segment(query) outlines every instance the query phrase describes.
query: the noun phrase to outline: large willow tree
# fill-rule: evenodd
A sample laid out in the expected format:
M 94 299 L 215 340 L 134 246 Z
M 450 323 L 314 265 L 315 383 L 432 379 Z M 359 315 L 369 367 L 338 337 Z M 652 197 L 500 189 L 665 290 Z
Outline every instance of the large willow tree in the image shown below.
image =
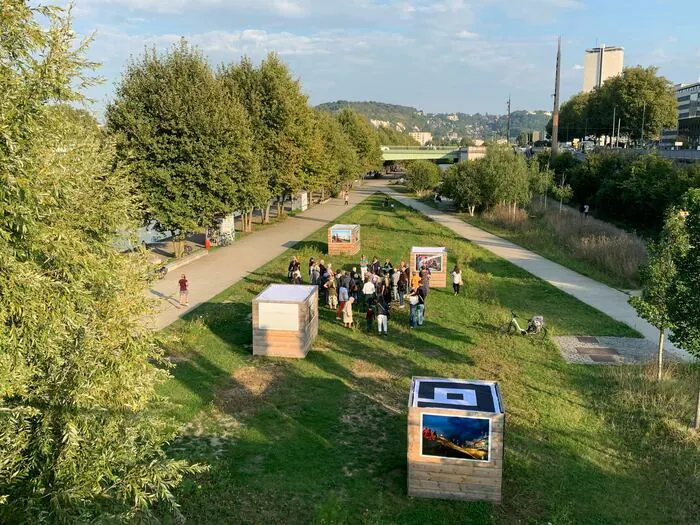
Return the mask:
M 20 0 L 4 0 L 0 9 L 0 277 L 0 523 L 86 523 L 98 520 L 115 522 L 147 517 L 150 505 L 161 500 L 175 508 L 171 490 L 191 467 L 167 458 L 160 447 L 169 434 L 168 425 L 149 410 L 157 399 L 154 386 L 168 376 L 161 353 L 139 321 L 149 310 L 143 291 L 149 277 L 143 254 L 121 255 L 114 250 L 118 232 L 133 227 L 136 205 L 128 179 L 112 169 L 113 151 L 94 122 L 67 107 L 55 107 L 55 103 L 80 100 L 79 89 L 90 81 L 82 75 L 93 66 L 84 60 L 85 43 L 75 45 L 69 14 L 55 8 L 32 8 Z

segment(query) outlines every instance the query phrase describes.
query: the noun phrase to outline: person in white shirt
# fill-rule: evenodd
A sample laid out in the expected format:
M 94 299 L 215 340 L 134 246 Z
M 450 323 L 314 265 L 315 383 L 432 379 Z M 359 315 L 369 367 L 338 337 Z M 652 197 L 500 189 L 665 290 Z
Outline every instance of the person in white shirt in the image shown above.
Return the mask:
M 462 277 L 461 270 L 458 265 L 455 265 L 452 272 L 453 288 L 455 296 L 459 294 L 460 288 L 461 283 L 462 285 Z
M 364 297 L 365 305 L 368 307 L 372 307 L 374 300 L 376 289 L 374 284 L 371 278 L 368 278 L 363 287 L 362 292 Z

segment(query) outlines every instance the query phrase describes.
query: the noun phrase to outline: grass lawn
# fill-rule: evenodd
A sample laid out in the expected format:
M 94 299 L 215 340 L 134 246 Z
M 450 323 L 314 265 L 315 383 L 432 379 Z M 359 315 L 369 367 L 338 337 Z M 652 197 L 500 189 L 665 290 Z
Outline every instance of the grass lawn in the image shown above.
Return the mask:
M 185 426 L 181 436 L 169 447 L 172 455 L 210 464 L 210 472 L 186 480 L 176 493 L 188 522 L 205 524 L 410 523 L 550 523 L 555 524 L 692 523 L 700 507 L 700 438 L 687 428 L 700 369 L 678 365 L 659 388 L 643 367 L 591 367 L 566 365 L 550 341 L 502 335 L 497 331 L 512 308 L 525 318 L 541 312 L 554 334 L 635 335 L 630 329 L 396 203 L 394 212 L 381 207 L 382 197 L 375 195 L 340 218 L 338 222 L 361 223 L 364 254 L 406 260 L 411 246 L 447 246 L 451 265 L 459 259 L 465 280 L 464 295 L 455 298 L 448 289 L 431 291 L 427 299 L 425 326 L 409 331 L 407 310 L 393 310 L 387 338 L 364 331 L 364 319 L 355 314 L 360 328 L 346 331 L 327 308 L 320 312 L 320 334 L 305 360 L 264 359 L 251 357 L 250 301 L 267 283 L 284 281 L 289 257 L 296 253 L 305 264 L 309 256 L 322 257 L 326 247 L 326 227 L 162 332 L 163 343 L 176 362 L 172 380 L 160 388 L 174 403 L 172 414 Z M 499 380 L 506 412 L 503 505 L 407 498 L 406 490 L 406 408 L 410 378 L 415 375 Z M 336 268 L 354 263 L 354 258 L 325 257 Z

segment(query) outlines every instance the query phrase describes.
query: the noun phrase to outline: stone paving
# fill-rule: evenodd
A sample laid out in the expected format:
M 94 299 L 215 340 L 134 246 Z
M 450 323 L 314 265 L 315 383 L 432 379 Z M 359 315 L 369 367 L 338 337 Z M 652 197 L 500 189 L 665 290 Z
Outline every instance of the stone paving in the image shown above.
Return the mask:
M 653 342 L 647 339 L 603 336 L 558 336 L 553 338 L 560 350 L 561 355 L 568 364 L 638 364 L 656 360 L 658 346 Z M 679 361 L 683 359 L 671 352 L 665 352 L 664 361 Z

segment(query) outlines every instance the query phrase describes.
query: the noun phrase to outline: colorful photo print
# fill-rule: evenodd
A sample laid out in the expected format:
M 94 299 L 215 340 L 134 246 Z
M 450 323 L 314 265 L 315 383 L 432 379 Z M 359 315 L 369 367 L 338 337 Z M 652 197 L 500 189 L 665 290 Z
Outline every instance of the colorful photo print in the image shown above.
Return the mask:
M 444 416 L 444 415 L 423 414 L 421 426 L 422 434 L 422 442 L 421 455 L 426 456 L 442 457 L 478 461 L 489 461 L 490 447 L 490 420 L 486 418 Z
M 331 230 L 331 242 L 336 243 L 352 243 L 352 230 L 346 229 L 348 230 Z
M 424 268 L 428 269 L 432 272 L 442 272 L 442 254 L 433 255 L 417 254 L 415 260 L 416 266 L 414 270 L 418 272 Z

